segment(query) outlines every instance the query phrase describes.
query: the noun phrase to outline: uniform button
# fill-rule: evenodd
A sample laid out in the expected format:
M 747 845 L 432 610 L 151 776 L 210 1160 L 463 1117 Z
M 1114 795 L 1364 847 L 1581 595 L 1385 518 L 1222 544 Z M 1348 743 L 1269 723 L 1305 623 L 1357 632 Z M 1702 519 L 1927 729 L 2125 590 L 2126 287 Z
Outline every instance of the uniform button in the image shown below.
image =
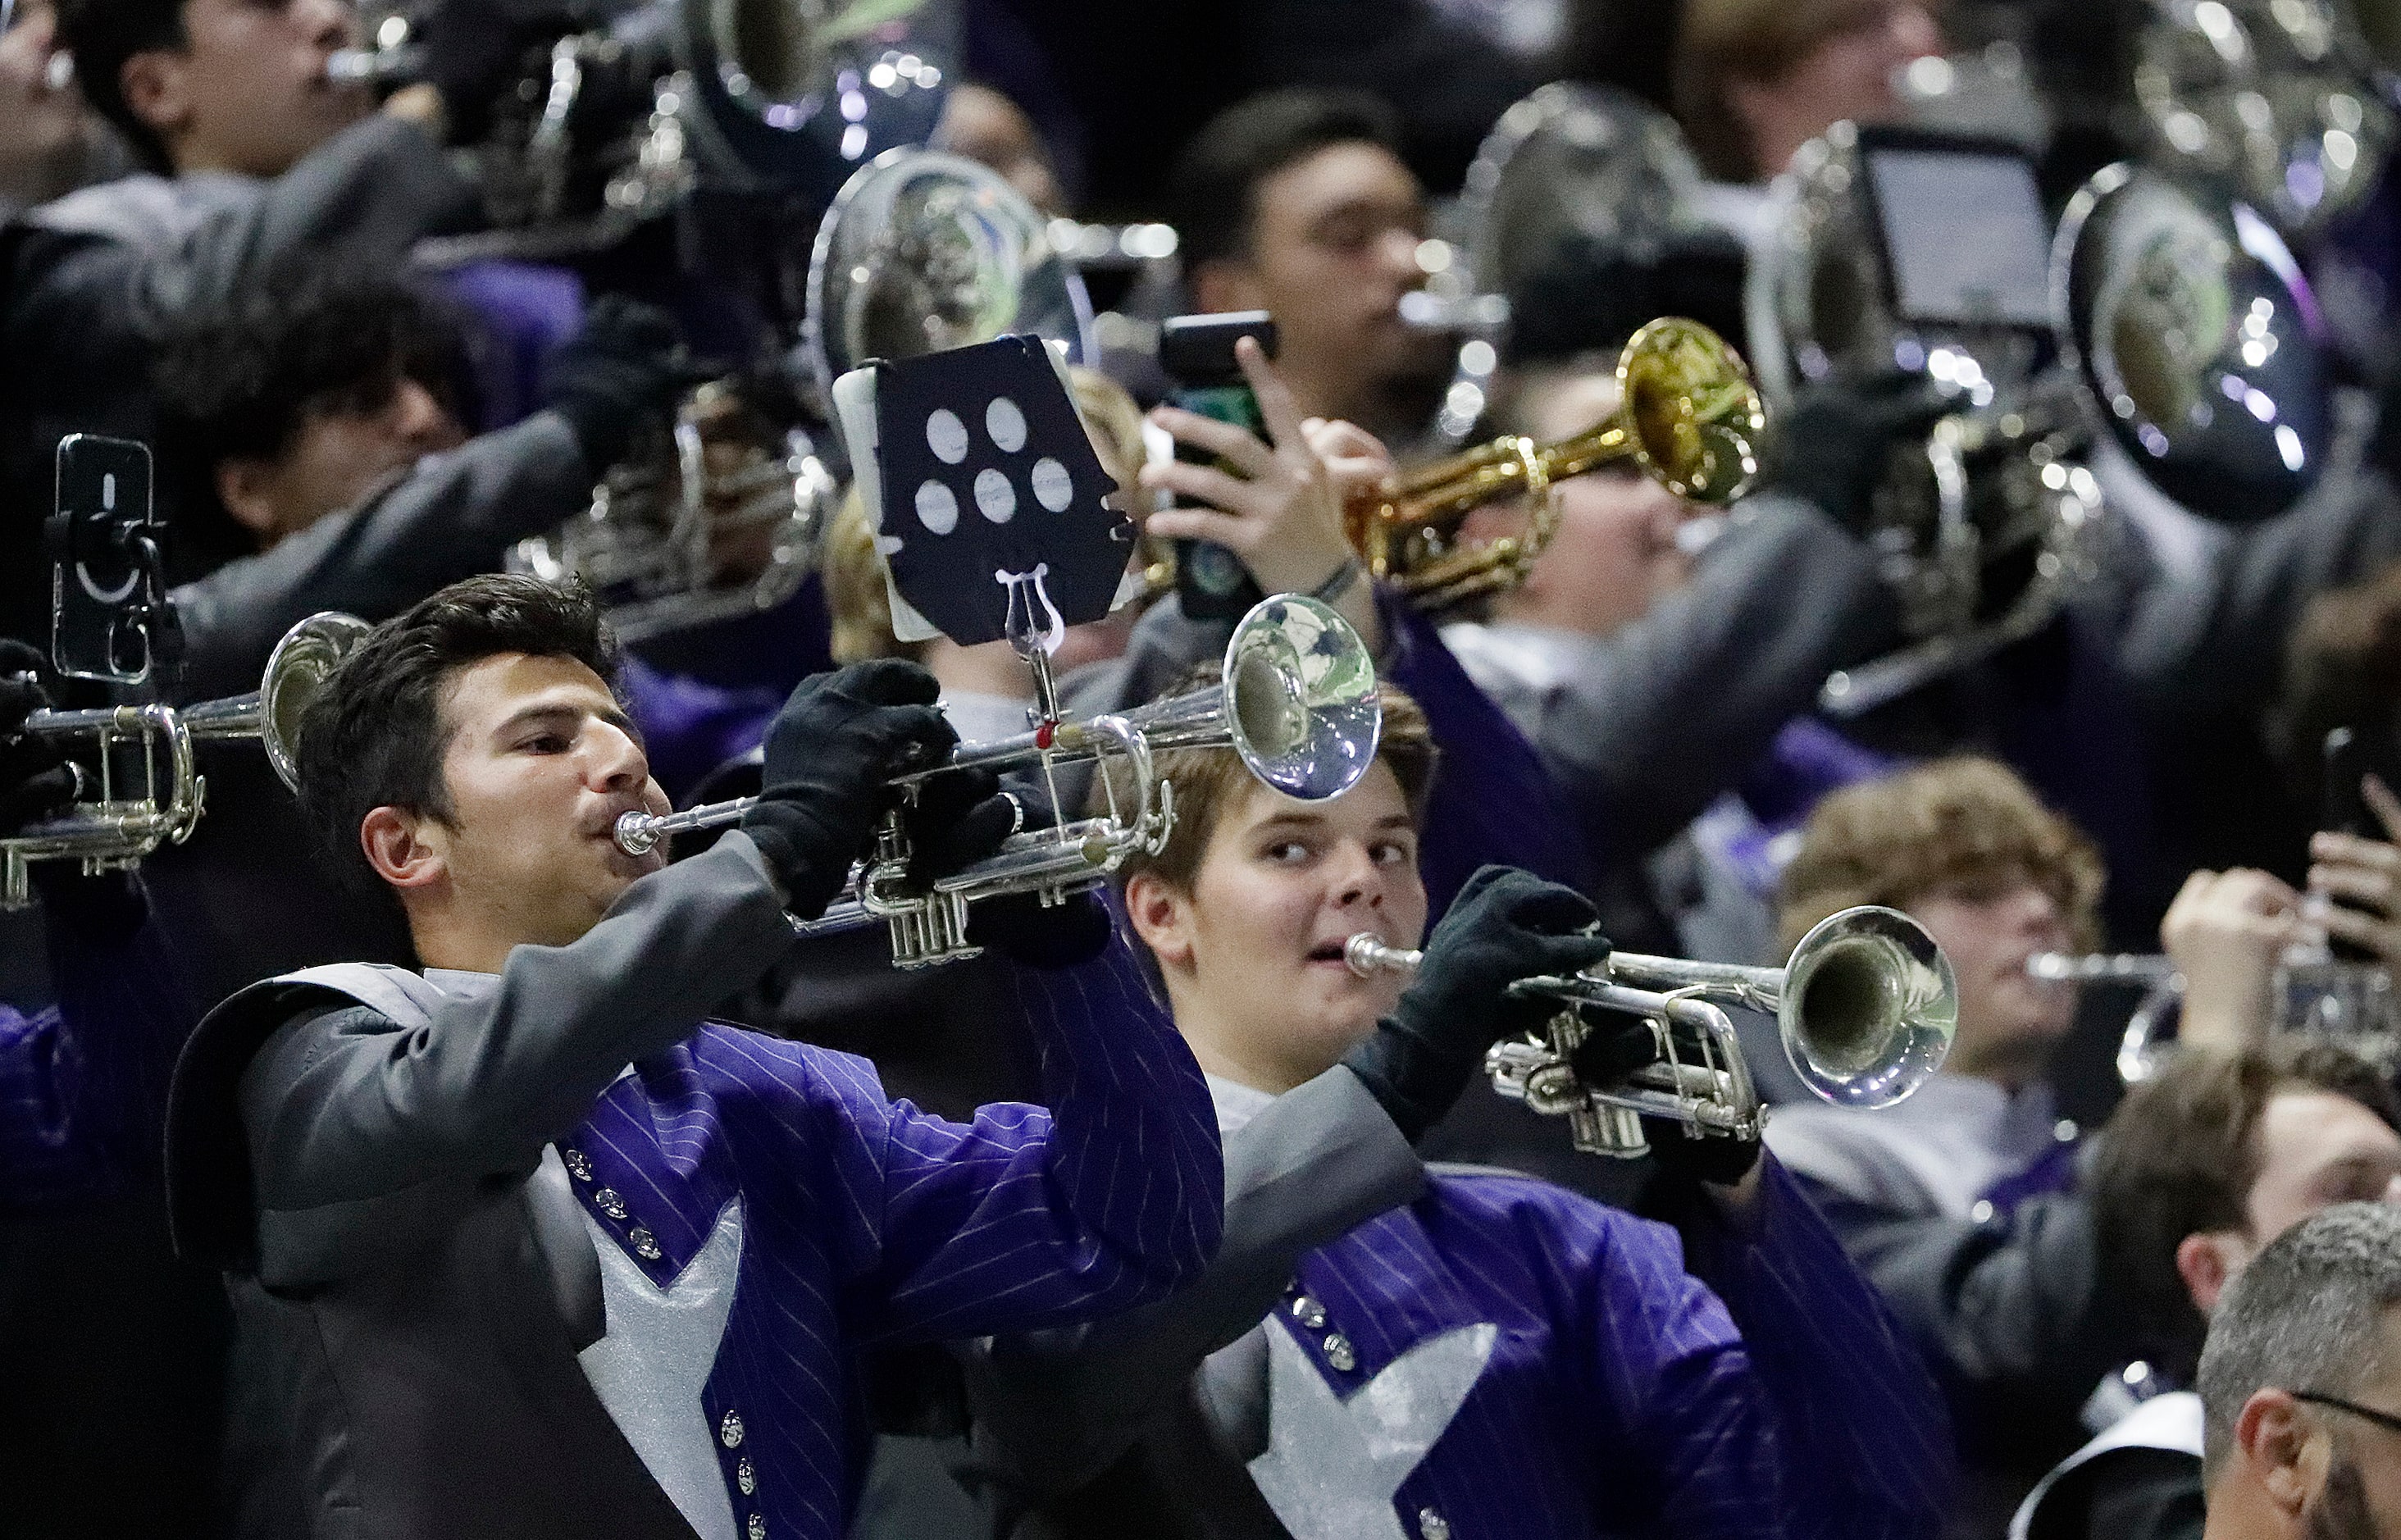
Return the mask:
M 2080 1127 L 2073 1119 L 2062 1119 L 2055 1123 L 2053 1131 L 2054 1140 L 2059 1143 L 2072 1143 L 2080 1135 Z
M 1323 1329 L 1327 1317 L 1324 1307 L 1311 1297 L 1303 1294 L 1293 1300 L 1290 1308 L 1293 1317 L 1304 1327 L 1312 1330 Z
M 1446 1519 L 1435 1510 L 1430 1507 L 1420 1508 L 1418 1518 L 1420 1533 L 1423 1540 L 1449 1540 L 1450 1529 Z
M 720 1423 L 720 1436 L 724 1446 L 729 1449 L 737 1448 L 744 1438 L 744 1425 L 737 1412 L 730 1409 L 723 1414 Z
M 592 1165 L 588 1157 L 582 1152 L 571 1148 L 563 1150 L 563 1162 L 569 1174 L 578 1181 L 590 1181 L 592 1174 Z
M 613 1189 L 603 1187 L 594 1194 L 594 1203 L 605 1216 L 613 1220 L 622 1220 L 626 1217 L 627 1209 L 621 1196 Z
M 1324 1341 L 1324 1351 L 1328 1363 L 1338 1371 L 1349 1372 L 1355 1368 L 1356 1360 L 1353 1349 L 1347 1338 L 1338 1333 L 1328 1333 Z
M 1981 1225 L 1991 1221 L 1996 1212 L 1995 1206 L 1988 1200 L 1979 1200 L 1970 1207 L 1969 1216 L 1972 1223 Z
M 767 1525 L 762 1516 L 754 1513 L 749 1515 L 746 1525 L 748 1540 L 764 1540 L 767 1533 Z
M 663 1254 L 652 1232 L 640 1226 L 635 1226 L 629 1232 L 628 1238 L 638 1255 L 644 1260 L 654 1261 L 659 1260 Z
M 745 1456 L 739 1462 L 736 1468 L 736 1478 L 740 1492 L 747 1497 L 754 1493 L 756 1486 L 755 1470 L 750 1461 Z

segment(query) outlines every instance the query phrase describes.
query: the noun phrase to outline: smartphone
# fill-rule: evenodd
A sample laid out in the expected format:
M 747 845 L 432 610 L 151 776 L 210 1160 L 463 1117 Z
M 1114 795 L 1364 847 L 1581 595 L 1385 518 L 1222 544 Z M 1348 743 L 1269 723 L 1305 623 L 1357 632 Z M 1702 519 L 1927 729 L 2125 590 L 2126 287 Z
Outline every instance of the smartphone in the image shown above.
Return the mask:
M 61 675 L 129 684 L 147 681 L 156 666 L 170 659 L 158 529 L 152 516 L 152 460 L 148 447 L 136 441 L 75 433 L 60 442 L 56 459 L 56 503 L 46 532 L 52 567 L 52 661 Z
M 2031 159 L 2010 144 L 1888 124 L 1859 129 L 1858 141 L 1869 206 L 1895 315 L 1907 323 L 1940 325 L 2000 326 L 2047 330 L 2051 325 L 2049 269 L 2051 234 Z
M 1235 425 L 1264 440 L 1269 436 L 1255 396 L 1240 368 L 1234 348 L 1244 336 L 1254 338 L 1270 360 L 1277 354 L 1276 324 L 1265 310 L 1172 317 L 1162 324 L 1159 352 L 1160 366 L 1178 386 L 1171 402 L 1181 408 Z M 1188 540 L 1176 542 L 1176 582 L 1183 612 L 1195 619 L 1239 618 L 1264 596 L 1235 553 L 1213 543 Z M 1178 443 L 1176 458 L 1200 463 L 1216 463 L 1216 457 Z
M 2323 777 L 2320 830 L 2348 833 L 2386 844 L 2393 838 L 2365 799 L 2361 785 L 2366 775 L 2376 774 L 2388 787 L 2401 789 L 2401 732 L 2340 726 L 2328 730 L 2322 748 Z M 2377 960 L 2375 953 L 2345 940 L 2329 938 L 2329 949 L 2339 961 L 2369 962 Z

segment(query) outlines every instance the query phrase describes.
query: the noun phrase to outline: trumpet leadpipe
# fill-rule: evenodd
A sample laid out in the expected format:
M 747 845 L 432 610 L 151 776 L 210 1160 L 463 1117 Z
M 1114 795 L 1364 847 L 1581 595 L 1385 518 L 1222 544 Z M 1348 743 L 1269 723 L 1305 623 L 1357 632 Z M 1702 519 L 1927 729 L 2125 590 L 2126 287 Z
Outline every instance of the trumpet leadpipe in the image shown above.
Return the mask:
M 2047 982 L 2115 982 L 2156 985 L 2174 985 L 2182 975 L 2174 959 L 2166 956 L 2129 954 L 2079 955 L 2042 952 L 2028 958 L 2025 969 L 2031 978 Z

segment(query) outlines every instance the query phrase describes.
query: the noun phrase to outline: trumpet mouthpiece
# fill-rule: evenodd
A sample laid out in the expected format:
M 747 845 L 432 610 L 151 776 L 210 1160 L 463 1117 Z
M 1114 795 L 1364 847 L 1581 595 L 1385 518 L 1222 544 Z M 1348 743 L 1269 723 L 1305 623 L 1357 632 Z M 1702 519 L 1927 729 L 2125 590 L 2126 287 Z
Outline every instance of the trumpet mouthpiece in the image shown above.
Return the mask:
M 1414 972 L 1422 957 L 1420 951 L 1387 947 L 1374 932 L 1361 932 L 1349 938 L 1344 946 L 1344 962 L 1354 974 L 1363 978 L 1371 978 L 1385 972 Z

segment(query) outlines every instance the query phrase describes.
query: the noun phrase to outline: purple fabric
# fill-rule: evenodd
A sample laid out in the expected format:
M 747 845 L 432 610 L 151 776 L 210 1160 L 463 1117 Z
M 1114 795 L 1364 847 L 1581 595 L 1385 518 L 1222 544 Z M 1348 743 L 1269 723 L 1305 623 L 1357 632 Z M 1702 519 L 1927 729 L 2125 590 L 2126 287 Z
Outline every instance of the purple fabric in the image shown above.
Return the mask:
M 1591 887 L 1592 868 L 1577 819 L 1526 736 L 1466 673 L 1429 619 L 1389 589 L 1379 589 L 1377 600 L 1390 640 L 1379 673 L 1410 695 L 1424 711 L 1441 755 L 1420 834 L 1420 865 L 1432 914 L 1440 915 L 1475 870 L 1489 862 L 1512 865 L 1581 890 Z
M 170 949 L 156 927 L 129 914 L 94 916 L 89 924 L 55 912 L 50 924 L 52 968 L 62 997 L 60 1004 L 30 1017 L 0 1005 L 0 1213 L 93 1203 L 158 1180 L 160 1134 L 167 1086 L 175 1055 L 196 1022 Z
M 467 264 L 446 273 L 443 280 L 449 296 L 472 316 L 470 352 L 478 394 L 477 432 L 488 432 L 514 424 L 542 407 L 542 367 L 550 353 L 579 330 L 585 299 L 582 281 L 569 269 L 493 259 Z
M 1304 1259 L 1297 1286 L 1326 1311 L 1316 1331 L 1287 1308 L 1269 1328 L 1290 1332 L 1339 1397 L 1349 1398 L 1410 1349 L 1462 1327 L 1489 1322 L 1499 1328 L 1491 1354 L 1450 1423 L 1395 1495 L 1404 1533 L 1417 1533 L 1429 1508 L 1457 1532 L 1533 1538 L 1640 1533 L 1699 1536 L 1931 1536 L 1939 1528 L 1949 1464 L 1947 1428 L 1933 1387 L 1866 1285 L 1790 1182 L 1770 1169 L 1758 1242 L 1728 1243 L 1707 1282 L 1687 1270 L 1675 1231 L 1525 1177 L 1438 1172 L 1419 1202 L 1379 1217 Z M 1353 1367 L 1339 1369 L 1327 1354 L 1327 1333 L 1347 1339 Z
M 1078 970 L 1007 973 L 1040 1044 L 1049 1107 L 996 1104 L 963 1126 L 886 1100 L 871 1065 L 859 1059 L 714 1024 L 634 1066 L 560 1147 L 585 1210 L 659 1285 L 670 1283 L 704 1244 L 726 1202 L 743 1199 L 745 1237 L 734 1311 L 703 1398 L 738 1521 L 779 1537 L 843 1536 L 855 1502 L 868 1440 L 858 1360 L 863 1347 L 1029 1329 L 1097 1317 L 1157 1297 L 1198 1274 L 1215 1246 L 1223 1175 L 1211 1105 L 1197 1068 L 1121 944 Z
M 767 685 L 720 685 L 656 668 L 630 654 L 621 664 L 620 688 L 628 710 L 641 731 L 652 772 L 678 806 L 707 774 L 762 743 L 767 726 L 787 697 L 786 690 Z

